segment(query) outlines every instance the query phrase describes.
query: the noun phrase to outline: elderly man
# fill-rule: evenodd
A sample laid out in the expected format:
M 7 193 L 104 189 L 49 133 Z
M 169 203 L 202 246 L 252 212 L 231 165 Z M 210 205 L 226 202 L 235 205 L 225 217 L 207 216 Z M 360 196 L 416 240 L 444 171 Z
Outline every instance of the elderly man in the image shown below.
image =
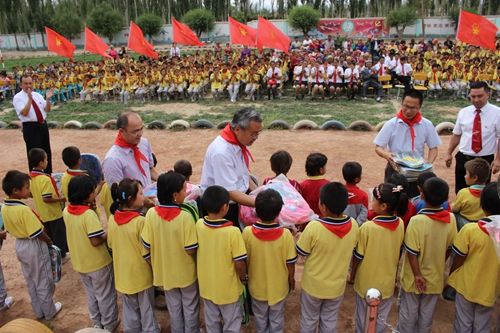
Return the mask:
M 232 221 L 234 225 L 239 227 L 238 218 L 238 204 L 248 206 L 254 206 L 254 198 L 246 194 L 249 191 L 253 190 L 256 186 L 250 178 L 249 167 L 250 160 L 253 159 L 247 147 L 252 145 L 257 139 L 262 129 L 262 119 L 259 113 L 255 110 L 251 108 L 243 108 L 234 115 L 232 120 L 216 138 L 212 142 L 208 147 L 205 156 L 201 179 L 201 186 L 203 190 L 212 185 L 218 185 L 223 187 L 229 191 L 231 201 L 228 213 L 225 218 Z
M 391 119 L 386 122 L 383 127 L 374 140 L 376 154 L 388 161 L 385 172 L 385 182 L 399 169 L 393 157 L 400 153 L 413 153 L 419 157 L 424 157 L 424 149 L 426 145 L 429 149 L 427 158 L 427 162 L 432 164 L 436 159 L 438 152 L 438 146 L 442 143 L 432 122 L 421 116 L 421 109 L 423 101 L 423 97 L 421 93 L 413 88 L 404 93 L 401 110 Z M 411 197 L 418 195 L 419 193 L 415 182 L 409 182 L 410 187 L 407 194 Z
M 47 168 L 43 171 L 51 175 L 52 171 L 51 151 L 49 132 L 46 120 L 47 115 L 51 108 L 51 104 L 50 100 L 53 95 L 53 91 L 51 88 L 46 94 L 46 100 L 38 93 L 33 91 L 33 81 L 30 75 L 25 74 L 21 78 L 21 84 L 22 90 L 15 95 L 13 99 L 13 104 L 19 119 L 22 123 L 23 136 L 26 146 L 27 154 L 33 148 L 41 148 L 46 152 L 48 161 Z
M 486 82 L 474 82 L 470 84 L 470 97 L 472 105 L 464 108 L 459 111 L 453 132 L 453 136 L 450 141 L 445 162 L 447 167 L 452 166 L 452 155 L 456 147 L 459 146 L 459 150 L 455 157 L 456 161 L 455 168 L 455 191 L 457 192 L 461 189 L 466 187 L 465 177 L 466 173 L 464 165 L 467 161 L 480 157 L 492 164 L 492 171 L 494 174 L 500 171 L 500 145 L 497 144 L 500 137 L 500 108 L 488 102 L 490 95 L 490 88 Z

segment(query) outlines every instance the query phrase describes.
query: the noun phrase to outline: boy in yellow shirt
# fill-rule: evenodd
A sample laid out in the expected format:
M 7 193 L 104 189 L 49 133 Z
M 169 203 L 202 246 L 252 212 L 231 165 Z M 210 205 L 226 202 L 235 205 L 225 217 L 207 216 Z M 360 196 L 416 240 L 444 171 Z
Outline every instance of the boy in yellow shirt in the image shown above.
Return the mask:
M 456 310 L 455 314 L 454 333 L 479 332 L 492 332 L 492 319 L 495 303 L 500 294 L 500 264 L 497 257 L 494 244 L 485 226 L 494 219 L 498 219 L 500 215 L 500 200 L 497 183 L 493 182 L 487 185 L 483 190 L 481 196 L 481 207 L 487 217 L 483 217 L 476 223 L 469 223 L 462 228 L 455 238 L 452 249 L 455 255 L 448 282 L 457 291 L 455 303 Z
M 337 332 L 337 318 L 345 290 L 347 274 L 353 251 L 356 245 L 358 234 L 358 225 L 355 220 L 343 213 L 348 203 L 348 192 L 343 184 L 336 182 L 332 182 L 323 186 L 320 192 L 319 207 L 324 217 L 309 223 L 301 235 L 296 246 L 297 252 L 301 255 L 306 257 L 302 282 L 301 305 L 301 332 L 315 332 L 319 329 L 319 333 Z
M 427 75 L 429 91 L 429 95 L 431 95 L 435 97 L 433 98 L 437 98 L 439 94 L 440 94 L 442 90 L 442 86 L 441 81 L 442 74 L 440 70 L 440 65 L 436 63 L 434 63 L 431 70 Z
M 240 332 L 242 317 L 240 305 L 240 297 L 243 291 L 243 283 L 247 282 L 246 265 L 245 261 L 247 257 L 245 246 L 240 230 L 230 221 L 223 219 L 229 209 L 229 192 L 221 186 L 210 186 L 205 191 L 202 198 L 202 205 L 209 214 L 195 224 L 198 238 L 197 269 L 200 294 L 204 303 L 204 314 L 207 332 Z
M 406 230 L 404 245 L 406 252 L 402 270 L 398 327 L 400 333 L 411 333 L 415 332 L 430 333 L 432 325 L 433 317 L 437 302 L 443 290 L 445 263 L 454 238 L 457 232 L 456 223 L 453 214 L 442 208 L 443 204 L 448 200 L 449 186 L 445 181 L 434 176 L 425 181 L 421 198 L 426 201 L 426 206 L 411 218 Z
M 261 221 L 245 228 L 242 234 L 248 254 L 248 259 L 249 289 L 252 300 L 252 308 L 255 316 L 256 332 L 261 333 L 272 332 L 278 333 L 283 332 L 284 320 L 285 300 L 289 292 L 294 289 L 295 282 L 294 278 L 295 264 L 297 257 L 294 239 L 290 231 L 280 226 L 276 220 L 283 206 L 283 201 L 279 193 L 271 188 L 259 193 L 255 199 L 256 213 Z
M 452 206 L 452 211 L 455 215 L 457 222 L 458 231 L 466 224 L 470 222 L 475 222 L 482 217 L 485 216 L 483 211 L 480 206 L 480 200 L 481 192 L 485 185 L 488 181 L 490 176 L 490 166 L 488 162 L 481 158 L 476 158 L 466 162 L 464 166 L 466 170 L 465 181 L 469 187 L 462 189 L 458 192 L 455 200 Z
M 64 163 L 67 167 L 67 169 L 64 173 L 61 179 L 61 191 L 64 198 L 68 198 L 68 186 L 69 182 L 73 177 L 83 175 L 87 175 L 87 171 L 79 169 L 81 162 L 81 156 L 80 152 L 78 148 L 74 146 L 70 146 L 63 149 L 62 154 L 62 159 Z

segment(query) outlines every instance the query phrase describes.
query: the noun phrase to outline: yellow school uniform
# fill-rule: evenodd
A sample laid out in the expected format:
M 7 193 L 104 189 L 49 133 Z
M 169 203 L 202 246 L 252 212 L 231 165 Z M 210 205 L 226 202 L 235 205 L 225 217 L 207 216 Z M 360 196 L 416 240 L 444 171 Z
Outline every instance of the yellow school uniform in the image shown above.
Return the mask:
M 205 218 L 198 221 L 196 225 L 199 246 L 197 254 L 197 270 L 200 293 L 201 297 L 209 300 L 218 305 L 230 304 L 238 301 L 243 289 L 235 267 L 235 261 L 246 259 L 247 254 L 242 236 L 240 230 L 232 225 L 232 223 L 226 220 L 222 220 L 212 221 Z
M 247 252 L 248 257 L 247 262 L 249 279 L 248 283 L 251 296 L 260 301 L 266 301 L 271 306 L 285 299 L 289 291 L 288 278 L 288 271 L 287 264 L 292 264 L 296 262 L 297 258 L 294 239 L 291 233 L 288 229 L 284 229 L 278 224 L 269 224 L 257 223 L 253 226 L 246 227 L 243 231 L 242 235 Z M 282 234 L 275 239 L 264 240 L 259 238 L 259 231 L 265 238 L 265 234 L 273 233 Z
M 220 74 L 218 74 L 212 73 L 210 77 L 211 85 L 211 89 L 218 89 L 222 88 L 222 78 Z
M 108 235 L 107 242 L 109 247 L 113 253 L 113 263 L 115 283 L 116 290 L 125 294 L 136 294 L 153 286 L 153 279 L 151 267 L 145 259 L 149 257 L 149 253 L 141 243 L 141 233 L 145 222 L 145 218 L 139 215 L 122 224 L 117 223 L 113 215 L 109 217 L 108 228 Z
M 141 234 L 141 238 L 144 246 L 150 250 L 151 256 L 151 262 L 153 270 L 153 284 L 166 290 L 188 287 L 197 280 L 195 259 L 185 251 L 196 249 L 198 246 L 195 222 L 189 213 L 182 211 L 178 206 L 160 206 L 149 210 L 146 216 L 146 221 Z M 178 210 L 178 215 L 171 220 L 166 220 L 160 216 L 160 209 Z
M 322 299 L 332 299 L 337 298 L 343 295 L 345 290 L 347 273 L 352 256 L 352 252 L 356 245 L 358 234 L 358 225 L 355 221 L 348 217 L 336 219 L 326 218 L 316 221 L 312 221 L 308 224 L 297 243 L 297 250 L 299 254 L 307 256 L 304 269 L 301 286 L 309 295 Z M 346 226 L 348 224 L 352 225 L 350 229 L 342 238 L 328 229 L 326 225 L 331 225 L 339 227 Z
M 456 221 L 453 214 L 447 213 L 450 218 L 450 223 L 441 222 L 433 219 L 425 214 L 443 211 L 442 209 L 438 210 L 424 209 L 417 215 L 411 218 L 406 230 L 404 242 L 404 247 L 409 254 L 417 256 L 419 267 L 422 274 L 426 282 L 426 289 L 425 294 L 440 294 L 444 286 L 444 274 L 447 249 L 450 249 L 457 231 Z M 405 255 L 402 271 L 401 286 L 406 292 L 419 293 L 416 288 L 414 276 L 408 259 Z
M 476 189 L 471 187 L 462 189 L 458 192 L 455 200 L 452 206 L 452 210 L 454 213 L 458 213 L 470 221 L 476 221 L 485 216 L 485 214 L 480 205 L 480 189 Z
M 439 71 L 434 72 L 432 71 L 427 74 L 427 77 L 430 84 L 439 84 L 440 81 L 442 77 L 442 73 Z
M 30 188 L 33 198 L 35 204 L 35 208 L 40 217 L 42 222 L 47 222 L 56 220 L 62 217 L 62 212 L 61 203 L 57 202 L 51 203 L 47 203 L 43 201 L 44 197 L 58 198 L 59 196 L 57 189 L 54 186 L 49 175 L 35 170 L 30 173 L 31 178 L 30 183 Z
M 5 201 L 1 211 L 4 225 L 7 232 L 16 238 L 28 238 L 32 239 L 41 235 L 43 231 L 43 226 L 37 215 L 33 212 L 31 208 L 19 200 L 7 198 Z
M 67 210 L 74 206 L 69 205 L 63 212 L 63 216 L 66 227 L 67 241 L 69 250 L 71 254 L 71 262 L 74 270 L 80 273 L 87 273 L 94 272 L 110 264 L 112 260 L 105 243 L 103 243 L 96 247 L 91 244 L 90 238 L 103 236 L 105 233 L 98 216 L 92 209 L 88 209 L 79 215 L 69 213 Z
M 61 178 L 61 191 L 63 195 L 63 197 L 68 198 L 68 187 L 70 180 L 74 177 L 78 175 L 87 175 L 87 173 L 83 170 L 73 170 L 67 169 L 69 170 L 66 170 Z

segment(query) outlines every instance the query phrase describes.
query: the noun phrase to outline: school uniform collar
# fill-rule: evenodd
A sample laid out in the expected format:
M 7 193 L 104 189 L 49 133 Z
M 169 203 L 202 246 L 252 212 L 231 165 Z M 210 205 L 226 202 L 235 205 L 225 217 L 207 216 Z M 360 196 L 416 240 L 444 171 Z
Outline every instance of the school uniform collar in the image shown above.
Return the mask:
M 351 219 L 349 216 L 345 215 L 344 215 L 341 217 L 336 218 L 330 217 L 323 217 L 318 219 L 320 222 L 331 225 L 342 225 L 347 223 L 352 220 Z
M 207 217 L 209 216 L 205 216 L 203 219 L 203 223 L 207 226 L 211 228 L 219 228 L 231 226 L 234 224 L 232 222 L 226 219 L 220 219 L 212 220 Z
M 267 241 L 272 241 L 277 239 L 283 235 L 284 229 L 279 223 L 270 223 L 268 224 L 260 222 L 257 222 L 252 225 L 251 229 L 254 236 L 260 240 Z
M 66 172 L 70 175 L 75 176 L 83 175 L 87 175 L 87 171 L 86 170 L 74 169 L 67 168 Z
M 432 219 L 433 220 L 440 222 L 446 223 L 450 223 L 451 221 L 450 213 L 446 210 L 445 211 L 442 207 L 438 208 L 429 208 L 427 207 L 422 209 L 417 213 L 420 214 L 425 215 Z
M 158 215 L 165 221 L 169 222 L 176 218 L 181 212 L 181 208 L 179 205 L 171 204 L 169 205 L 159 205 L 155 206 L 155 210 Z
M 42 170 L 33 168 L 30 172 L 30 176 L 35 176 L 44 175 L 49 176 L 51 175 L 47 173 Z
M 397 216 L 377 216 L 371 220 L 378 225 L 384 228 L 388 229 L 392 231 L 396 230 L 399 225 L 401 219 Z
M 342 238 L 349 233 L 352 227 L 352 220 L 350 216 L 343 215 L 342 217 L 338 218 L 327 217 L 319 218 L 318 221 L 329 231 L 336 235 L 337 237 Z
M 312 180 L 320 180 L 325 179 L 325 175 L 319 175 L 317 176 L 308 176 L 307 179 Z
M 27 206 L 26 204 L 19 199 L 14 199 L 8 198 L 4 200 L 4 204 L 7 206 L 17 206 L 21 205 L 23 206 Z
M 489 231 L 485 228 L 485 225 L 490 224 L 488 223 L 492 222 L 492 219 L 488 217 L 485 217 L 477 221 L 477 226 L 478 224 L 479 229 L 487 235 L 489 235 Z

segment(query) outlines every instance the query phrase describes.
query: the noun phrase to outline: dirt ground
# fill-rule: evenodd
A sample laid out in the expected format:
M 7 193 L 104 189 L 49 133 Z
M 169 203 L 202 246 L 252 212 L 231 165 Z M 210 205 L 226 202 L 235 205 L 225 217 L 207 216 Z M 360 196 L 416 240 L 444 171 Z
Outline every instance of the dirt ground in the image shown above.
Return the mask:
M 372 142 L 375 133 L 308 131 L 267 131 L 262 132 L 261 136 L 250 149 L 255 159 L 255 163 L 251 165 L 251 171 L 261 179 L 272 174 L 269 164 L 269 156 L 278 149 L 284 149 L 290 152 L 295 161 L 288 176 L 299 180 L 305 178 L 304 165 L 307 154 L 314 151 L 324 152 L 328 157 L 327 175 L 330 180 L 342 180 L 341 169 L 344 162 L 354 160 L 363 164 L 363 179 L 360 186 L 365 189 L 371 188 L 383 180 L 384 161 L 376 156 Z M 216 130 L 192 130 L 183 132 L 159 131 L 146 131 L 144 135 L 149 139 L 158 158 L 159 162 L 157 167 L 159 171 L 167 171 L 176 160 L 183 158 L 191 161 L 194 169 L 193 182 L 199 181 L 204 154 L 207 146 L 218 133 Z M 63 302 L 63 311 L 49 324 L 55 332 L 74 332 L 90 324 L 86 303 L 86 295 L 77 273 L 72 270 L 71 263 L 63 265 L 63 278 L 56 286 L 55 300 Z M 0 254 L 8 292 L 17 300 L 12 308 L 0 314 L 0 326 L 13 319 L 22 317 L 34 319 L 27 290 L 14 250 L 14 238 L 8 237 Z M 64 167 L 60 155 L 63 148 L 69 145 L 78 146 L 82 152 L 96 153 L 102 158 L 113 142 L 116 132 L 107 130 L 91 131 L 51 130 L 51 140 L 53 156 L 54 172 L 63 171 Z M 0 167 L 0 174 L 2 178 L 7 170 L 13 169 L 26 170 L 27 166 L 24 143 L 21 131 L 15 130 L 0 130 L 0 144 L 3 150 Z M 287 299 L 285 332 L 298 332 L 300 314 L 299 291 L 303 265 L 299 264 L 297 268 L 297 288 Z M 340 332 L 354 332 L 354 295 L 352 287 L 348 285 L 341 308 L 338 326 Z M 433 332 L 451 332 L 454 318 L 454 304 L 440 299 L 434 319 Z M 438 159 L 435 164 L 436 173 L 448 181 L 452 190 L 454 186 L 453 171 L 444 166 L 444 153 L 449 141 L 449 137 L 442 137 L 443 142 Z M 156 311 L 164 333 L 169 331 L 167 311 Z M 396 310 L 394 306 L 389 323 L 396 324 Z M 252 322 L 243 332 L 255 332 Z M 497 302 L 496 313 L 500 312 L 500 306 Z

